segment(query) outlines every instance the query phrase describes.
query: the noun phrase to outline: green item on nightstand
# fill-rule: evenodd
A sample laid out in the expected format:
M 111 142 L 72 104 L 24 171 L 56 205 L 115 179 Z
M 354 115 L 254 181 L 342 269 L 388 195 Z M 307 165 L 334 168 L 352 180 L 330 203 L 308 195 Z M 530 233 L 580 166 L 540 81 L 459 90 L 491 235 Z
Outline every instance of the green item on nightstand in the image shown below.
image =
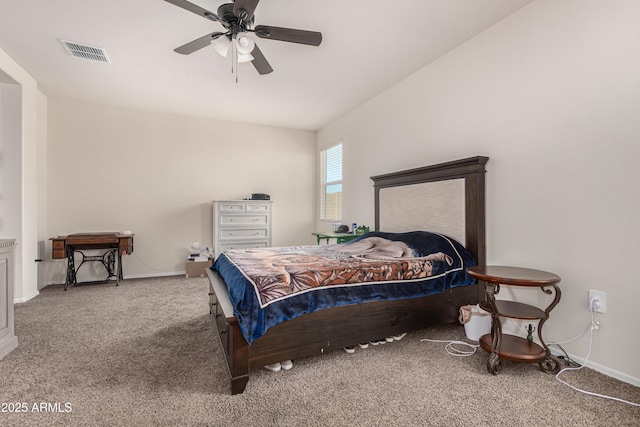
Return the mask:
M 369 232 L 369 227 L 365 226 L 361 226 L 357 227 L 355 234 L 358 235 L 362 235 Z
M 325 232 L 315 232 L 311 234 L 316 236 L 318 245 L 321 240 L 326 240 L 328 244 L 330 239 L 335 238 L 337 243 L 344 243 L 349 241 L 359 236 L 347 233 Z

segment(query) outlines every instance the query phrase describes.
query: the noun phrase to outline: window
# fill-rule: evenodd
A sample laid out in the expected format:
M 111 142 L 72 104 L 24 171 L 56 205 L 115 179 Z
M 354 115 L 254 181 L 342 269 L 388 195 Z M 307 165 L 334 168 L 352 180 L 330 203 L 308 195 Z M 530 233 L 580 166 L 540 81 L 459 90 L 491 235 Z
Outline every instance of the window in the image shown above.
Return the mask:
M 342 144 L 337 145 L 321 151 L 320 155 L 321 185 L 320 220 L 339 221 L 342 217 Z

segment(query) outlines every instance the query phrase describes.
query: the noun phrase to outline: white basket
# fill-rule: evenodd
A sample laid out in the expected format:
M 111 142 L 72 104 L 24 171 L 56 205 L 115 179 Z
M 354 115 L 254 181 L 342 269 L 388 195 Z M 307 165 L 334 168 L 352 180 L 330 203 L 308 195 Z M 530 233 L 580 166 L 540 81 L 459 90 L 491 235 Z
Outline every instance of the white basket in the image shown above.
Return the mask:
M 469 305 L 460 307 L 460 314 L 459 318 L 460 322 L 464 324 L 465 329 L 465 333 L 468 339 L 474 341 L 478 341 L 482 336 L 491 332 L 492 320 L 490 313 L 484 310 L 477 305 Z

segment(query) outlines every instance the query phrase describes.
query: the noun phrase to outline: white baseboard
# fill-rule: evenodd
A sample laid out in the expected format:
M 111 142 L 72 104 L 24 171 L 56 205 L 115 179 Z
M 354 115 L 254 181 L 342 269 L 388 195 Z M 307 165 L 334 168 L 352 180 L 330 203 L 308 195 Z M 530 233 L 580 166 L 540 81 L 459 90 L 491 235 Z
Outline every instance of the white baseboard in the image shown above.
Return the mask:
M 156 273 L 149 274 L 129 275 L 124 277 L 125 280 L 128 279 L 149 278 L 156 277 L 164 277 L 177 276 L 181 275 L 184 276 L 186 275 L 186 271 L 180 271 L 176 272 L 172 272 Z
M 125 275 L 123 280 L 132 279 L 145 278 L 160 277 L 164 277 L 177 276 L 182 275 L 182 276 L 186 275 L 186 271 L 178 271 L 176 272 L 166 272 L 146 274 L 132 275 Z M 66 282 L 62 281 L 55 281 L 48 284 L 50 285 L 62 285 Z
M 18 298 L 14 299 L 14 304 L 24 303 L 34 298 L 39 295 L 39 291 L 36 291 L 35 293 L 31 295 L 26 297 Z
M 587 360 L 586 367 L 593 369 L 603 374 L 613 378 L 635 386 L 640 388 L 640 378 L 636 378 L 626 374 L 596 363 Z M 585 363 L 585 359 L 581 357 L 571 354 L 569 354 L 569 357 L 576 362 L 582 365 Z M 550 348 L 553 354 L 557 356 L 564 356 L 564 353 L 557 349 L 552 347 Z
M 2 359 L 13 350 L 18 347 L 18 338 L 15 336 L 10 337 L 12 338 L 7 339 L 0 343 L 0 359 Z

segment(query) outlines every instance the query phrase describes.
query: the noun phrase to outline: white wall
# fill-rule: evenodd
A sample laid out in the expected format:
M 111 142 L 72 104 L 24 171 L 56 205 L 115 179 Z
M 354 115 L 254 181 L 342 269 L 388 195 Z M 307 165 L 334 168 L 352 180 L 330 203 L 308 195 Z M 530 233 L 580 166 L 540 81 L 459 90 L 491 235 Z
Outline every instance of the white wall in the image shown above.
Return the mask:
M 37 107 L 37 153 L 36 157 L 37 179 L 37 203 L 38 207 L 37 216 L 37 251 L 40 259 L 45 258 L 50 244 L 47 225 L 47 194 L 48 190 L 47 175 L 48 166 L 47 165 L 47 105 L 48 101 L 44 94 L 38 92 Z M 47 265 L 44 261 L 38 264 L 37 279 L 38 279 L 37 288 L 41 289 L 48 284 Z
M 32 298 L 38 294 L 36 260 L 39 256 L 37 243 L 39 238 L 37 224 L 38 214 L 43 207 L 38 205 L 38 192 L 37 183 L 39 171 L 37 167 L 37 151 L 38 139 L 37 128 L 43 118 L 38 116 L 39 104 L 42 100 L 36 81 L 0 48 L 0 73 L 7 78 L 2 79 L 0 95 L 2 107 L 2 148 L 3 152 L 2 163 L 2 190 L 9 198 L 2 203 L 2 220 L 0 224 L 0 237 L 18 239 L 15 264 L 15 285 L 14 300 L 25 301 Z
M 22 92 L 20 84 L 14 83 L 0 83 L 0 148 L 1 170 L 0 175 L 1 179 L 0 186 L 1 191 L 0 204 L 0 228 L 4 238 L 19 238 L 22 221 L 22 181 L 21 177 L 22 173 L 21 114 Z
M 489 155 L 487 182 L 488 263 L 514 265 L 553 271 L 561 276 L 562 300 L 545 326 L 546 341 L 558 341 L 578 335 L 590 321 L 587 306 L 589 288 L 604 291 L 607 296 L 607 313 L 599 316 L 601 327 L 596 333 L 591 358 L 592 366 L 640 386 L 640 365 L 637 361 L 640 289 L 637 279 L 640 203 L 637 197 L 640 181 L 640 24 L 640 2 L 633 0 L 537 0 L 319 132 L 318 145 L 322 148 L 343 137 L 344 144 L 344 223 L 373 224 L 373 188 L 369 176 L 476 155 Z M 579 357 L 587 354 L 588 336 L 563 346 L 570 353 Z M 541 300 L 530 293 L 523 298 Z
M 124 277 L 160 275 L 184 272 L 188 247 L 195 241 L 211 246 L 212 241 L 211 200 L 248 198 L 253 193 L 268 193 L 273 201 L 273 244 L 277 246 L 313 243 L 316 177 L 316 133 L 312 132 L 226 122 L 139 111 L 58 99 L 48 99 L 48 230 L 50 236 L 89 231 L 116 231 L 131 230 L 134 234 L 134 254 L 123 258 Z M 64 261 L 50 262 L 50 282 L 64 282 Z M 103 274 L 101 265 L 92 262 L 86 274 Z

